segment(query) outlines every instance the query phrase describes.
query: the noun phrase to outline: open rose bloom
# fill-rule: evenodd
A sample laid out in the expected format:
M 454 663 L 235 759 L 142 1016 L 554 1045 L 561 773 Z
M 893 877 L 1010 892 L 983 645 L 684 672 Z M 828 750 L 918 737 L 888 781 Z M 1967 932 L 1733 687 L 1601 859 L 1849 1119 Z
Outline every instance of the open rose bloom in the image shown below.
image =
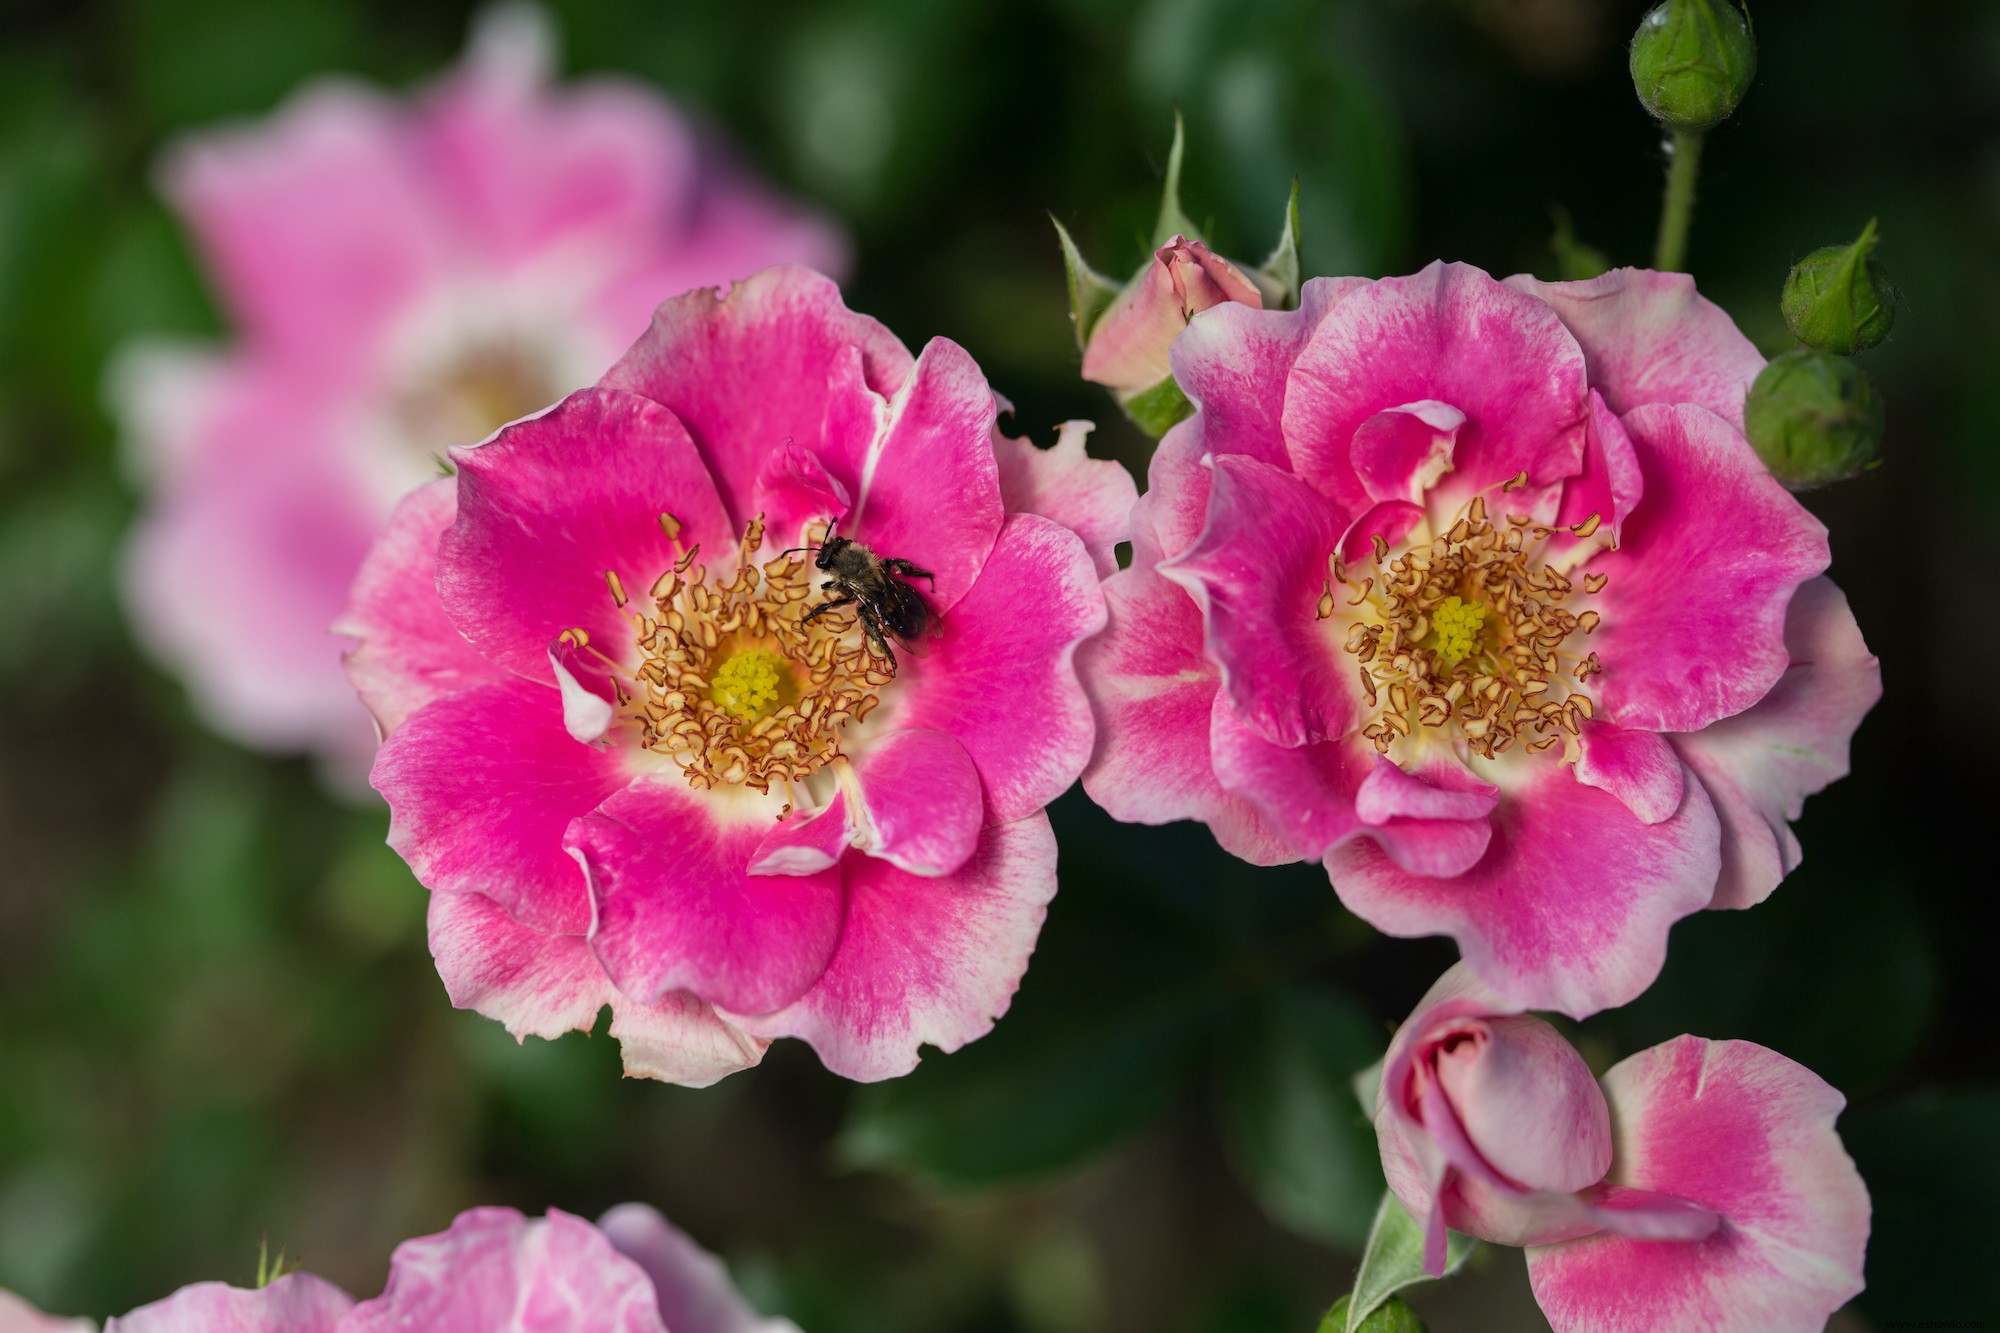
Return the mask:
M 451 457 L 458 470 L 407 498 L 364 568 L 340 628 L 361 640 L 348 669 L 386 736 L 371 779 L 393 809 L 390 839 L 432 894 L 431 946 L 454 1002 L 502 1020 L 519 1036 L 588 1028 L 608 1002 L 630 1072 L 701 1084 L 756 1061 L 772 1037 L 804 1037 L 836 1073 L 867 1080 L 909 1071 L 924 1041 L 949 1050 L 984 1033 L 1011 1000 L 1055 888 L 1055 847 L 1043 807 L 1075 779 L 1091 752 L 1093 721 L 1071 659 L 1105 618 L 1100 584 L 1134 495 L 1119 466 L 1085 458 L 1081 428 L 1050 452 L 997 435 L 995 395 L 963 349 L 938 339 L 915 358 L 879 323 L 846 310 L 832 281 L 800 268 L 672 299 L 602 383 Z M 908 560 L 931 627 L 909 640 L 872 638 L 814 559 L 831 526 L 885 558 Z
M 540 1333 L 797 1333 L 788 1320 L 762 1318 L 738 1295 L 723 1265 L 649 1207 L 627 1204 L 613 1209 L 595 1225 L 553 1209 L 542 1219 L 528 1219 L 508 1208 L 478 1208 L 461 1214 L 446 1233 L 406 1241 L 396 1249 L 384 1294 L 360 1303 L 334 1285 L 307 1273 L 291 1273 L 255 1290 L 214 1282 L 193 1285 L 109 1322 L 104 1333 L 487 1333 L 502 1329 L 533 1329 Z M 0 1333 L 62 1333 L 91 1327 L 87 1321 L 47 1320 L 0 1291 Z
M 1834 1310 L 1860 1291 L 1869 1220 L 1869 1195 L 1833 1128 L 1843 1097 L 1809 1070 L 1755 1043 L 1682 1037 L 1628 1057 L 1595 1081 L 1580 1056 L 1548 1023 L 1521 1012 L 1477 981 L 1461 962 L 1443 976 L 1396 1035 L 1385 1059 L 1374 1111 L 1382 1159 L 1391 1189 L 1425 1230 L 1427 1270 L 1443 1272 L 1446 1227 L 1498 1243 L 1525 1247 L 1534 1295 L 1557 1333 L 1648 1333 L 1697 1328 L 1715 1333 L 1816 1333 Z
M 149 503 L 127 557 L 126 600 L 143 643 L 185 679 L 203 716 L 236 739 L 265 749 L 321 751 L 340 769 L 362 768 L 375 738 L 340 673 L 341 644 L 327 633 L 365 552 L 398 498 L 438 473 L 443 454 L 592 381 L 644 328 L 658 296 L 790 261 L 838 268 L 845 246 L 833 228 L 780 202 L 718 157 L 655 92 L 608 78 L 552 89 L 550 36 L 532 9 L 497 10 L 479 29 L 464 64 L 408 102 L 348 83 L 322 82 L 299 93 L 263 123 L 191 137 L 167 157 L 162 187 L 191 230 L 237 338 L 228 349 L 147 346 L 127 353 L 113 385 Z
M 1468 266 L 1437 265 L 1407 279 L 1315 279 L 1295 312 L 1226 302 L 1195 316 L 1172 350 L 1176 378 L 1199 410 L 1164 438 L 1133 520 L 1134 565 L 1107 582 L 1111 626 L 1080 659 L 1101 729 L 1085 788 L 1117 818 L 1151 823 L 1201 818 L 1229 851 L 1258 863 L 1321 859 L 1347 908 L 1395 936 L 1450 934 L 1479 979 L 1512 1002 L 1580 1016 L 1633 999 L 1657 976 L 1672 921 L 1701 909 L 1760 902 L 1799 858 L 1789 826 L 1806 796 L 1846 772 L 1849 736 L 1880 694 L 1878 670 L 1840 593 L 1820 575 L 1830 559 L 1824 528 L 1768 475 L 1741 434 L 1741 404 L 1762 358 L 1685 276 L 1625 270 L 1585 283 L 1499 282 Z

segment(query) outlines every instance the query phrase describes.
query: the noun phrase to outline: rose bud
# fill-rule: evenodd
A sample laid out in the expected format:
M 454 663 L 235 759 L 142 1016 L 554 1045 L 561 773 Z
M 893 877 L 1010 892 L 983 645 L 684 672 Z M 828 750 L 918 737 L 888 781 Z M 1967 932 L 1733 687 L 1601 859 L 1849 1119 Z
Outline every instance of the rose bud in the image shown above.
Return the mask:
M 1757 377 L 1747 396 L 1744 411 L 1746 436 L 1776 479 L 1794 492 L 1849 478 L 1878 465 L 1878 451 L 1885 424 L 1885 406 L 1864 372 L 1848 358 L 1814 348 L 1800 348 L 1772 360 Z
M 1852 245 L 1824 247 L 1810 254 L 1791 270 L 1781 296 L 1781 310 L 1792 335 L 1810 346 L 1847 357 L 1880 344 L 1892 330 L 1901 294 L 1874 253 L 1878 241 L 1876 220 L 1872 220 Z
M 1713 128 L 1733 113 L 1750 86 L 1756 70 L 1756 46 L 1748 21 L 1730 0 L 1666 0 L 1649 11 L 1642 20 L 1630 50 L 1630 69 L 1639 99 L 1656 119 L 1677 132 L 1700 133 Z

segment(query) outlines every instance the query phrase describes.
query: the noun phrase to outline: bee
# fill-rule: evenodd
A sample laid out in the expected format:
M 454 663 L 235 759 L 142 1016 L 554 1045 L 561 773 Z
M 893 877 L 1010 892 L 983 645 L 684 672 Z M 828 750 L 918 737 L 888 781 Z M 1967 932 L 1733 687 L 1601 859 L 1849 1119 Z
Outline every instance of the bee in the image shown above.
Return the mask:
M 924 578 L 935 591 L 935 575 L 900 557 L 881 557 L 860 542 L 835 534 L 830 526 L 822 545 L 793 549 L 818 551 L 813 564 L 830 575 L 820 589 L 836 595 L 814 607 L 802 620 L 805 624 L 836 608 L 852 605 L 868 639 L 895 670 L 898 662 L 887 640 L 891 635 L 908 645 L 922 637 L 931 624 L 934 614 L 917 589 L 904 580 Z

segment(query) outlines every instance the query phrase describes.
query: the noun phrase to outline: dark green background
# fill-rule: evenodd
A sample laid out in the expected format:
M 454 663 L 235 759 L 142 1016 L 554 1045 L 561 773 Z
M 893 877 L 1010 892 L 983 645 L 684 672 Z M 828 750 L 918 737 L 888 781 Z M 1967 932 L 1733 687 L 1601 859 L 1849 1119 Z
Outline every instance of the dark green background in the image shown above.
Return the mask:
M 829 1077 L 798 1043 L 705 1093 L 623 1081 L 606 1036 L 514 1046 L 495 1024 L 449 1010 L 422 945 L 422 893 L 381 844 L 383 814 L 329 803 L 303 762 L 257 759 L 201 732 L 176 686 L 135 655 L 112 592 L 117 547 L 134 507 L 100 395 L 106 355 L 133 334 L 222 332 L 176 228 L 147 190 L 147 164 L 176 131 L 265 110 L 311 74 L 335 69 L 406 87 L 454 57 L 468 16 L 460 3 L 312 0 L 6 1 L 0 13 L 0 1281 L 56 1309 L 104 1316 L 201 1277 L 250 1278 L 260 1232 L 363 1295 L 377 1290 L 391 1245 L 481 1201 L 591 1212 L 628 1197 L 653 1201 L 731 1257 L 757 1299 L 815 1332 L 1303 1329 L 1343 1289 L 1380 1180 L 1348 1081 L 1452 954 L 1441 943 L 1385 941 L 1340 912 L 1316 869 L 1258 871 L 1218 854 L 1204 830 L 1117 827 L 1074 793 L 1057 805 L 1064 885 L 1015 1010 L 992 1037 L 899 1083 L 860 1090 Z M 1069 415 L 1107 422 L 1098 442 L 1138 465 L 1144 445 L 1076 374 L 1049 209 L 1107 271 L 1137 266 L 1176 101 L 1188 116 L 1187 205 L 1227 254 L 1260 259 L 1294 172 L 1302 177 L 1307 272 L 1404 272 L 1438 256 L 1552 276 L 1551 205 L 1620 262 L 1649 256 L 1660 178 L 1659 138 L 1630 95 L 1621 51 L 1641 6 L 1589 0 L 981 0 L 705 5 L 580 0 L 557 7 L 571 70 L 627 69 L 707 113 L 769 174 L 847 220 L 860 248 L 850 299 L 915 343 L 940 333 L 966 344 L 1040 439 Z M 1984 1235 L 2000 1185 L 1992 910 L 2000 435 L 2000 7 L 1974 0 L 1775 0 L 1757 6 L 1763 66 L 1741 114 L 1711 139 L 1691 261 L 1704 286 L 1771 352 L 1784 345 L 1775 299 L 1790 260 L 1881 217 L 1885 257 L 1909 296 L 1894 339 L 1864 360 L 1890 402 L 1886 467 L 1808 501 L 1834 528 L 1835 570 L 1883 664 L 1889 694 L 1857 738 L 1855 776 L 1813 802 L 1801 827 L 1808 862 L 1766 906 L 1682 923 L 1664 977 L 1637 1005 L 1583 1025 L 1578 1038 L 1598 1064 L 1678 1032 L 1757 1039 L 1815 1067 L 1851 1097 L 1843 1127 L 1877 1202 L 1869 1290 L 1844 1326 L 2000 1316 Z M 1490 1252 L 1467 1277 L 1415 1297 L 1438 1331 L 1536 1327 L 1515 1260 Z

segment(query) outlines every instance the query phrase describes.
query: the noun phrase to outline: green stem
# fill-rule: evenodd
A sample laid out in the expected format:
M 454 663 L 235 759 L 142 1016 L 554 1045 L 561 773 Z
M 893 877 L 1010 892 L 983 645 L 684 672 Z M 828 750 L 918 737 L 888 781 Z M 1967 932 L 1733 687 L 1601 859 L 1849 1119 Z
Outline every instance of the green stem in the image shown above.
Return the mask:
M 1703 140 L 1701 132 L 1676 131 L 1671 142 L 1671 161 L 1656 249 L 1654 268 L 1660 271 L 1680 271 L 1684 269 Z

